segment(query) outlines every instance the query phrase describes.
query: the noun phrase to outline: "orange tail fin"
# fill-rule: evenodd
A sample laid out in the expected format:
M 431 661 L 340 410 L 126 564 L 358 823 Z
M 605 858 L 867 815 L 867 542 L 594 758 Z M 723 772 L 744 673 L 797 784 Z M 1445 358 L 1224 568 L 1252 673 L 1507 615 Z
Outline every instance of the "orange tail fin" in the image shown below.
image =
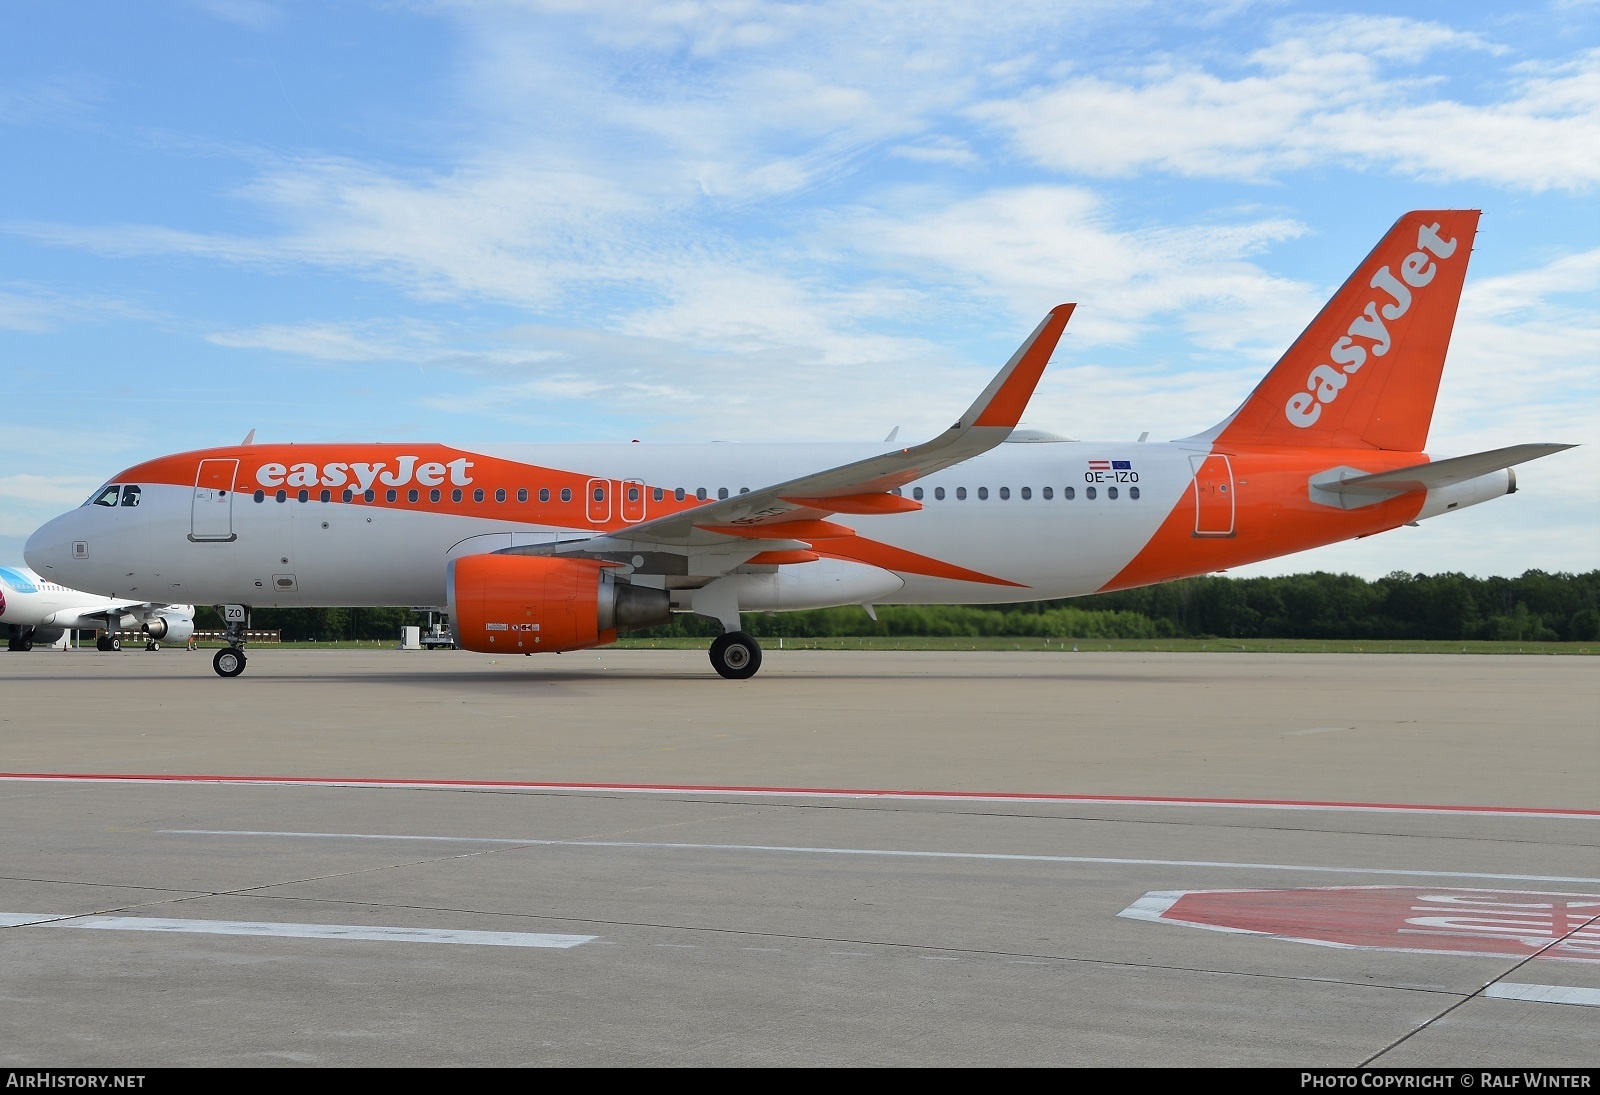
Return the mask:
M 1368 448 L 1420 452 L 1424 448 L 1479 216 L 1475 209 L 1407 212 L 1389 231 L 1234 414 L 1196 439 L 1228 444 Z

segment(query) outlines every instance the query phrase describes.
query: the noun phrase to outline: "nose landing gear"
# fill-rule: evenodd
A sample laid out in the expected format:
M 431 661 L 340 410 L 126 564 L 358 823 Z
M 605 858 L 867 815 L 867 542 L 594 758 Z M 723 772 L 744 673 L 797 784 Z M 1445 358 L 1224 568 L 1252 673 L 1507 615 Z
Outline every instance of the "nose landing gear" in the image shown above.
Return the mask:
M 224 622 L 225 639 L 229 646 L 217 651 L 213 659 L 213 669 L 220 676 L 227 678 L 236 677 L 244 671 L 247 661 L 243 648 L 251 610 L 245 605 L 224 605 L 217 608 Z

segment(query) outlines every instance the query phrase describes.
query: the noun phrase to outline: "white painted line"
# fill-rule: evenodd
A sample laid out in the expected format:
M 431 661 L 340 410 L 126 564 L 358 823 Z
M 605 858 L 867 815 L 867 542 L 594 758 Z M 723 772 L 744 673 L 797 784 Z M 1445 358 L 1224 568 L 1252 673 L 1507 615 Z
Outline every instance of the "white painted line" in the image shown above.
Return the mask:
M 1550 985 L 1511 983 L 1497 983 L 1489 986 L 1483 991 L 1484 996 L 1494 998 L 1600 1007 L 1600 989 Z
M 1294 864 L 1172 860 L 923 850 L 603 841 L 575 841 L 529 838 L 505 838 L 391 834 L 173 829 L 157 831 L 162 834 L 287 839 L 331 839 L 495 844 L 532 847 L 606 848 L 675 851 L 705 851 L 915 858 L 1098 865 L 1148 866 L 1270 871 L 1531 882 L 1556 882 L 1600 886 L 1600 877 L 1556 876 Z
M 457 930 L 355 925 L 225 921 L 109 916 L 48 920 L 51 926 L 129 931 L 169 932 L 244 936 L 400 942 L 412 942 L 543 948 L 571 948 L 593 940 L 595 936 Z
M 71 915 L 52 914 L 8 913 L 0 912 L 0 927 L 10 927 L 44 923 L 53 921 L 69 919 Z

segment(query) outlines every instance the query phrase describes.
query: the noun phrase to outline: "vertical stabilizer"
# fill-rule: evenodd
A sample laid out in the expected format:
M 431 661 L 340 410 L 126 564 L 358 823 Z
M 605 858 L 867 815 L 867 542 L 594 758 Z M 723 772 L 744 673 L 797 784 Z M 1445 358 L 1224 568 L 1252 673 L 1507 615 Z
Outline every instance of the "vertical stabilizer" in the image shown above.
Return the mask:
M 1389 231 L 1232 416 L 1197 439 L 1213 440 L 1217 445 L 1272 445 L 1368 448 L 1420 452 L 1424 447 L 1479 217 L 1477 210 L 1437 210 L 1408 212 Z

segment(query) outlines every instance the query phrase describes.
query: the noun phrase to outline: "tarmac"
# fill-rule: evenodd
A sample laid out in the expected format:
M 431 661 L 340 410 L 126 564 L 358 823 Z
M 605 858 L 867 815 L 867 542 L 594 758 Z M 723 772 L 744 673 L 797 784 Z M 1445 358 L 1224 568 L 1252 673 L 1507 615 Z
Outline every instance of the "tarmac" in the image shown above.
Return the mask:
M 216 678 L 207 651 L 41 651 L 0 656 L 0 1065 L 9 1068 L 215 1066 L 1106 1066 L 1471 1069 L 1600 1067 L 1600 662 L 1586 657 L 776 651 L 752 681 L 723 681 L 699 651 L 600 650 L 517 659 L 448 651 L 274 649 L 262 646 L 239 679 Z

